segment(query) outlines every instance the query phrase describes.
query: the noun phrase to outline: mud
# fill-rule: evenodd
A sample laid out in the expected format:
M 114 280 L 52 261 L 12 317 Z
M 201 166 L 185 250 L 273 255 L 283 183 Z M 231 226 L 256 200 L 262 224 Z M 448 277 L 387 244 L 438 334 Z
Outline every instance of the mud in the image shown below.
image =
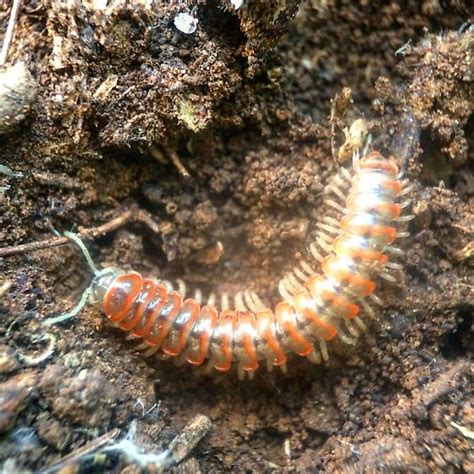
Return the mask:
M 69 245 L 0 257 L 1 338 L 0 377 L 0 457 L 5 473 L 45 470 L 118 427 L 122 439 L 136 420 L 136 443 L 151 452 L 161 452 L 198 413 L 211 417 L 213 428 L 176 472 L 473 472 L 472 350 L 473 106 L 473 30 L 463 24 L 472 15 L 467 2 L 345 2 L 246 2 L 236 11 L 227 0 L 154 4 L 131 8 L 114 4 L 102 12 L 91 1 L 66 7 L 63 2 L 23 1 L 8 62 L 24 61 L 36 81 L 38 95 L 27 118 L 0 136 L 0 198 L 0 239 L 2 247 L 52 238 L 56 231 L 95 227 L 133 209 L 145 210 L 154 222 L 130 221 L 113 232 L 87 242 L 97 264 L 118 266 L 169 279 L 183 278 L 191 288 L 231 294 L 244 287 L 254 288 L 268 302 L 274 301 L 277 281 L 304 255 L 318 219 L 327 212 L 320 195 L 336 168 L 334 154 L 345 142 L 344 128 L 363 117 L 374 139 L 374 147 L 387 154 L 410 158 L 407 176 L 414 183 L 412 235 L 404 241 L 403 271 L 397 284 L 380 284 L 384 305 L 356 348 L 333 344 L 329 364 L 314 367 L 304 360 L 291 359 L 288 374 L 260 372 L 253 382 L 238 383 L 235 374 L 211 377 L 171 363 L 140 358 L 118 332 L 108 326 L 97 310 L 88 306 L 71 322 L 46 328 L 41 322 L 74 306 L 91 277 L 78 249 Z M 119 452 L 105 452 L 67 462 L 62 472 L 140 472 L 140 468 Z M 174 28 L 173 18 L 184 10 L 198 18 L 197 30 L 188 36 Z M 5 31 L 10 6 L 0 4 L 1 34 Z

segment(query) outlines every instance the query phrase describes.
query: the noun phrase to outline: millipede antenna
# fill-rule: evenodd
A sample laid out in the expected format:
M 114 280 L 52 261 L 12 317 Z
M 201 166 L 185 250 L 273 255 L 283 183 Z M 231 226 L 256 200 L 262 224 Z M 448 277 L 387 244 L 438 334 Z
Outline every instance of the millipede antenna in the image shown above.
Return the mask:
M 43 323 L 44 325 L 49 326 L 59 323 L 76 316 L 83 308 L 87 303 L 92 292 L 92 282 L 84 291 L 78 303 L 69 311 L 58 316 L 46 319 Z M 94 263 L 90 253 L 78 235 L 71 232 L 64 232 L 64 236 L 72 240 L 81 250 L 87 262 L 95 277 L 100 276 L 104 271 L 98 270 Z M 109 268 L 104 270 L 109 271 Z
M 67 231 L 65 233 L 64 231 L 64 236 L 72 240 L 81 250 L 89 266 L 94 274 L 95 276 L 99 271 L 95 265 L 92 258 L 90 253 L 86 247 L 81 239 L 75 234 L 71 232 Z
M 83 293 L 79 301 L 74 308 L 67 312 L 62 314 L 55 317 L 49 318 L 43 321 L 43 325 L 50 326 L 62 322 L 75 316 L 80 312 L 87 303 L 92 291 L 92 285 L 90 285 Z

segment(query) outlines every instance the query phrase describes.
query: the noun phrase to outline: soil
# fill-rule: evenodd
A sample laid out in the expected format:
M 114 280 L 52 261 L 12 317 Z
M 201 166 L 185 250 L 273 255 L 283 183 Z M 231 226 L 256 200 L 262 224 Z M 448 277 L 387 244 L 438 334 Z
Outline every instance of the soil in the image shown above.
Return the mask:
M 57 232 L 98 226 L 132 209 L 145 213 L 147 219 L 131 220 L 112 232 L 86 242 L 98 266 L 117 266 L 172 280 L 182 277 L 190 288 L 233 294 L 240 288 L 252 287 L 267 301 L 275 301 L 277 282 L 305 253 L 318 219 L 327 212 L 320 194 L 334 173 L 346 126 L 363 117 L 373 139 L 373 147 L 408 163 L 407 177 L 413 184 L 413 214 L 398 283 L 379 284 L 383 306 L 356 348 L 333 344 L 329 363 L 317 367 L 296 358 L 290 361 L 288 374 L 259 372 L 254 381 L 239 383 L 235 373 L 210 377 L 165 361 L 142 359 L 96 309 L 88 305 L 75 319 L 47 328 L 40 322 L 73 307 L 92 278 L 78 249 L 71 244 L 1 257 L 0 458 L 4 472 L 42 471 L 118 427 L 123 438 L 135 419 L 138 446 L 159 453 L 197 414 L 211 417 L 212 429 L 175 472 L 474 472 L 472 367 L 474 150 L 473 28 L 463 23 L 474 16 L 468 2 L 427 0 L 421 2 L 245 1 L 237 11 L 230 1 L 136 2 L 133 8 L 116 2 L 102 11 L 97 2 L 23 1 L 7 63 L 24 61 L 37 84 L 37 95 L 25 120 L 8 122 L 8 130 L 0 136 L 0 178 L 0 239 L 3 247 L 50 239 Z M 123 454 L 105 452 L 66 463 L 59 472 L 139 472 L 140 468 Z M 191 35 L 178 31 L 172 20 L 182 11 L 199 19 Z M 5 34 L 10 2 L 0 3 L 1 33 Z

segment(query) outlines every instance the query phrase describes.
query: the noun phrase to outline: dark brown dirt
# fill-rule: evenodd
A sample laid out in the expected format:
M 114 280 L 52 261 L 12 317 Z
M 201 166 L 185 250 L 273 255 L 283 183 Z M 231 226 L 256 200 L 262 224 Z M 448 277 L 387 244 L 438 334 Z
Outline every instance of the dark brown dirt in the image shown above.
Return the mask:
M 459 28 L 474 13 L 465 2 L 333 2 L 311 1 L 298 9 L 298 1 L 246 2 L 236 13 L 227 0 L 191 2 L 163 2 L 149 9 L 114 7 L 102 12 L 83 5 L 67 10 L 61 2 L 24 1 L 8 61 L 24 60 L 38 83 L 38 97 L 28 118 L 0 138 L 0 163 L 24 177 L 0 175 L 0 239 L 2 247 L 49 238 L 57 231 L 102 224 L 134 205 L 149 212 L 160 230 L 135 222 L 88 244 L 98 265 L 113 265 L 171 279 L 181 277 L 193 287 L 222 292 L 249 286 L 271 301 L 277 281 L 303 255 L 317 219 L 325 213 L 320 193 L 335 169 L 331 148 L 332 127 L 336 149 L 344 142 L 343 128 L 362 116 L 368 121 L 377 150 L 411 158 L 408 175 L 415 185 L 411 236 L 403 243 L 406 251 L 399 283 L 380 288 L 385 303 L 377 319 L 355 349 L 335 346 L 329 364 L 320 368 L 292 359 L 288 375 L 260 373 L 254 382 L 237 383 L 235 374 L 210 378 L 166 362 L 142 360 L 93 307 L 86 307 L 74 321 L 46 329 L 40 321 L 73 307 L 91 277 L 77 249 L 71 245 L 1 258 L 0 384 L 0 460 L 6 473 L 42 470 L 116 427 L 126 433 L 136 419 L 139 444 L 160 452 L 197 413 L 211 417 L 214 427 L 181 468 L 181 472 L 473 472 L 472 326 L 473 187 L 473 30 Z M 125 457 L 110 453 L 79 460 L 61 472 L 140 472 Z M 179 33 L 172 20 L 180 11 L 191 11 L 199 21 L 194 34 Z M 353 102 L 337 107 L 331 123 L 331 100 L 346 87 L 352 89 Z M 46 331 L 56 337 L 54 354 L 38 363 L 48 344 L 40 338 Z M 191 176 L 186 179 L 171 162 L 175 152 Z M 2 33 L 9 15 L 8 1 L 1 4 Z

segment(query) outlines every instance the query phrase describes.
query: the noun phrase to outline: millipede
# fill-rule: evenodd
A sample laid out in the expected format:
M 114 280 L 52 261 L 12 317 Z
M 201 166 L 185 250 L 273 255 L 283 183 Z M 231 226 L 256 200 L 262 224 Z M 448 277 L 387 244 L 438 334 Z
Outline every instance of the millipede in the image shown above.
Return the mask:
M 146 357 L 157 353 L 163 358 L 174 358 L 178 364 L 186 363 L 225 372 L 236 366 L 239 379 L 252 378 L 262 362 L 270 370 L 276 365 L 286 372 L 288 355 L 294 353 L 316 363 L 328 360 L 328 342 L 338 338 L 344 343 L 353 345 L 366 326 L 363 317 L 376 318 L 375 306 L 383 304 L 375 292 L 378 278 L 395 281 L 392 270 L 400 270 L 402 266 L 389 258 L 403 255 L 403 250 L 393 244 L 396 240 L 409 234 L 401 227 L 414 216 L 402 214 L 411 202 L 407 197 L 412 187 L 402 176 L 396 163 L 374 150 L 359 156 L 355 153 L 351 168 L 342 167 L 326 189 L 326 203 L 336 210 L 338 218 L 327 216 L 319 222 L 317 236 L 309 245 L 309 260 L 302 261 L 279 281 L 278 289 L 281 299 L 273 310 L 266 306 L 254 291 L 246 290 L 236 293 L 231 309 L 227 295 L 222 295 L 220 307 L 216 306 L 216 297 L 212 293 L 204 305 L 199 289 L 190 297 L 186 297 L 186 287 L 181 280 L 175 289 L 169 282 L 146 278 L 136 272 L 113 267 L 98 270 L 83 243 L 75 234 L 66 233 L 82 250 L 94 274 L 92 282 L 75 308 L 68 313 L 46 320 L 45 324 L 53 324 L 77 315 L 87 302 L 95 304 L 105 315 L 110 323 L 126 333 L 128 339 L 139 340 L 138 348 Z

